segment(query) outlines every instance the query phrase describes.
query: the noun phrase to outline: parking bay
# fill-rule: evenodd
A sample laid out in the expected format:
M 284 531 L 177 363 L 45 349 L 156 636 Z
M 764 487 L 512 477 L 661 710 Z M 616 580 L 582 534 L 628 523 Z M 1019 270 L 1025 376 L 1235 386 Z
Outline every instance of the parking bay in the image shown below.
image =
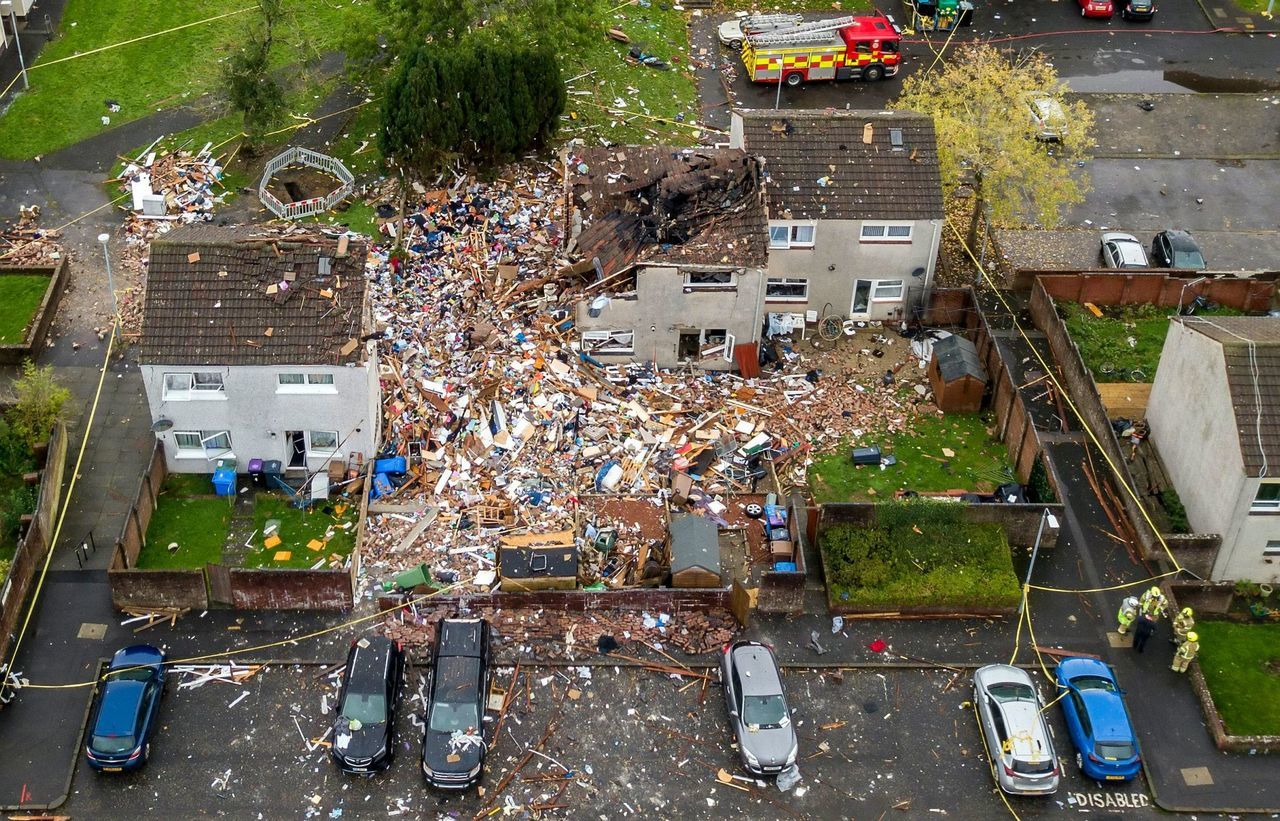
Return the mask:
M 201 816 L 353 818 L 469 816 L 510 796 L 516 803 L 563 805 L 563 817 L 760 818 L 879 818 L 885 811 L 896 817 L 1011 818 L 994 788 L 972 710 L 970 676 L 941 669 L 846 669 L 840 681 L 828 671 L 787 669 L 785 681 L 800 744 L 801 787 L 786 794 L 744 779 L 722 784 L 720 770 L 746 778 L 733 749 L 718 682 L 683 681 L 632 667 L 591 666 L 588 679 L 578 667 L 523 667 L 483 781 L 487 794 L 443 795 L 426 790 L 419 768 L 420 733 L 410 714 L 421 713 L 421 667 L 410 670 L 397 731 L 398 755 L 390 771 L 365 779 L 338 774 L 322 745 L 309 752 L 307 741 L 323 736 L 333 717 L 320 714 L 322 694 L 334 692 L 320 666 L 291 665 L 268 668 L 241 687 L 215 683 L 189 690 L 171 690 L 164 705 L 151 763 L 136 775 L 99 777 L 79 763 L 66 811 L 74 817 Z M 1051 797 L 1009 799 L 1020 817 L 1031 818 L 1090 810 L 1135 815 L 1155 813 L 1143 781 L 1102 787 L 1080 776 L 1057 705 L 1048 709 L 1064 774 L 1059 792 Z M 494 792 L 506 775 L 526 756 L 529 760 L 498 797 Z M 551 720 L 557 725 L 534 755 L 525 750 L 542 739 Z M 559 795 L 561 768 L 571 770 L 574 779 Z M 500 668 L 495 681 L 506 687 L 512 668 Z M 489 713 L 485 737 L 492 739 L 497 713 Z

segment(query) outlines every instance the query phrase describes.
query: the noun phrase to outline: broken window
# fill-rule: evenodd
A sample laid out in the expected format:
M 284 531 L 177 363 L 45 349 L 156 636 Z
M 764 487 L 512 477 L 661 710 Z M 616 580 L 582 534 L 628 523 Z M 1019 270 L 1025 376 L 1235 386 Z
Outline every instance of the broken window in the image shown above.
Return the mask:
M 331 453 L 337 450 L 339 443 L 338 433 L 335 431 L 309 431 L 309 450 L 313 453 Z
M 810 248 L 814 246 L 815 228 L 814 223 L 803 223 L 799 224 L 770 224 L 770 248 L 777 249 L 802 248 Z
M 204 448 L 206 458 L 210 459 L 228 454 L 231 449 L 231 442 L 229 431 L 202 431 L 203 436 L 201 442 Z
M 634 350 L 634 332 L 630 330 L 611 330 L 607 331 L 584 331 L 581 338 L 582 352 L 594 354 L 631 354 Z
M 766 298 L 775 301 L 807 301 L 808 282 L 807 278 L 795 278 L 769 277 L 766 283 Z
M 735 284 L 734 272 L 730 270 L 704 271 L 685 270 L 684 275 L 684 285 L 685 289 L 708 288 L 732 288 Z
M 1251 507 L 1251 512 L 1275 512 L 1280 511 L 1280 482 L 1264 482 L 1259 485 L 1257 493 Z

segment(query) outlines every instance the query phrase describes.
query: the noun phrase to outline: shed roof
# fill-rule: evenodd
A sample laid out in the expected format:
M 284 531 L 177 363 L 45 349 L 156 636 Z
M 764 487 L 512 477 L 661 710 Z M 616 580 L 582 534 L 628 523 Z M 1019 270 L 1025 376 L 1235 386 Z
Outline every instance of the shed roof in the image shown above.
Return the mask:
M 357 345 L 345 355 L 340 352 L 350 339 L 358 339 L 364 331 L 366 284 L 363 268 L 366 248 L 355 241 L 338 257 L 338 240 L 313 233 L 251 226 L 229 227 L 196 224 L 176 229 L 152 241 L 143 316 L 140 361 L 147 364 L 200 365 L 344 364 L 363 360 L 364 345 Z M 273 284 L 277 293 L 266 293 Z
M 1227 387 L 1232 401 L 1240 450 L 1246 473 L 1251 476 L 1260 476 L 1265 466 L 1267 476 L 1280 476 L 1280 317 L 1211 317 L 1187 316 L 1173 320 L 1221 344 L 1227 378 Z
M 953 334 L 933 343 L 933 357 L 938 362 L 939 371 L 943 381 L 949 383 L 967 376 L 977 379 L 984 383 L 987 381 L 987 375 L 983 366 L 975 345 L 968 339 L 957 334 Z
M 943 217 L 942 191 L 934 124 L 930 117 L 912 112 L 803 110 L 746 110 L 737 112 L 742 117 L 744 149 L 763 158 L 770 217 L 775 219 L 912 220 Z
M 669 528 L 671 537 L 671 570 L 673 574 L 692 568 L 701 568 L 715 574 L 720 574 L 720 556 L 717 525 L 707 518 L 690 514 L 673 515 Z
M 568 161 L 574 203 L 584 216 L 584 228 L 576 241 L 585 258 L 598 257 L 606 277 L 636 261 L 755 267 L 761 267 L 767 262 L 767 224 L 757 160 L 741 150 L 658 146 L 616 146 L 579 149 Z

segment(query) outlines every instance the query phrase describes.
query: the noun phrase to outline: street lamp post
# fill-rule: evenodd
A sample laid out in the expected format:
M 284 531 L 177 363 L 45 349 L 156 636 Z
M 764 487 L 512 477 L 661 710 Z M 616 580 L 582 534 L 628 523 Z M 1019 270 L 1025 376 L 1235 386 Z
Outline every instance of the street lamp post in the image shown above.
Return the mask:
M 1024 592 L 1017 611 L 1020 617 L 1025 607 L 1026 599 L 1028 594 L 1027 589 L 1029 585 L 1046 523 L 1056 529 L 1059 525 L 1058 521 L 1048 508 L 1044 508 L 1041 517 L 1036 536 L 1030 561 L 1024 583 Z
M 97 237 L 103 248 L 106 266 L 106 270 L 111 297 L 113 314 L 112 317 L 112 336 L 114 337 L 117 327 L 119 316 L 116 294 L 114 287 L 112 271 L 108 243 L 110 239 L 110 233 L 102 233 Z
M 17 27 L 16 16 L 12 0 L 0 0 L 0 15 L 7 14 L 10 20 L 13 31 L 14 39 L 20 64 L 20 68 L 24 91 L 29 89 L 28 77 Z

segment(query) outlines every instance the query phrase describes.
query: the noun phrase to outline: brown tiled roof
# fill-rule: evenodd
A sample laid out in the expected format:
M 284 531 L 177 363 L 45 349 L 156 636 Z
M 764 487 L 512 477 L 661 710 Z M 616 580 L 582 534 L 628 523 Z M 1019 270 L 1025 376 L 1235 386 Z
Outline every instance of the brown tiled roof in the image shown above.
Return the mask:
M 285 236 L 280 230 L 193 225 L 178 228 L 152 241 L 139 357 L 142 363 L 192 365 L 340 364 L 362 360 L 364 345 L 358 345 L 345 356 L 339 352 L 350 339 L 362 336 L 365 310 L 364 244 L 350 243 L 343 258 L 336 257 L 338 241 L 309 234 Z M 289 271 L 294 276 L 287 289 L 279 288 Z M 267 293 L 269 284 L 279 289 L 273 296 Z M 333 299 L 322 295 L 322 290 L 333 291 Z
M 1221 343 L 1243 462 L 1248 476 L 1259 476 L 1265 463 L 1267 477 L 1280 477 L 1280 317 L 1202 317 L 1190 316 L 1179 319 L 1185 326 Z
M 770 216 L 777 219 L 861 219 L 894 220 L 939 219 L 943 216 L 942 193 L 934 127 L 931 117 L 909 112 L 797 110 L 742 110 L 744 149 L 765 159 L 766 192 Z M 901 148 L 893 145 L 893 131 L 901 129 Z M 863 142 L 869 124 L 871 144 Z
M 576 241 L 583 258 L 599 257 L 606 276 L 634 261 L 763 267 L 767 260 L 767 223 L 760 185 L 758 162 L 743 151 L 728 149 L 689 149 L 656 145 L 578 149 L 568 160 L 574 203 L 584 217 L 584 229 Z

